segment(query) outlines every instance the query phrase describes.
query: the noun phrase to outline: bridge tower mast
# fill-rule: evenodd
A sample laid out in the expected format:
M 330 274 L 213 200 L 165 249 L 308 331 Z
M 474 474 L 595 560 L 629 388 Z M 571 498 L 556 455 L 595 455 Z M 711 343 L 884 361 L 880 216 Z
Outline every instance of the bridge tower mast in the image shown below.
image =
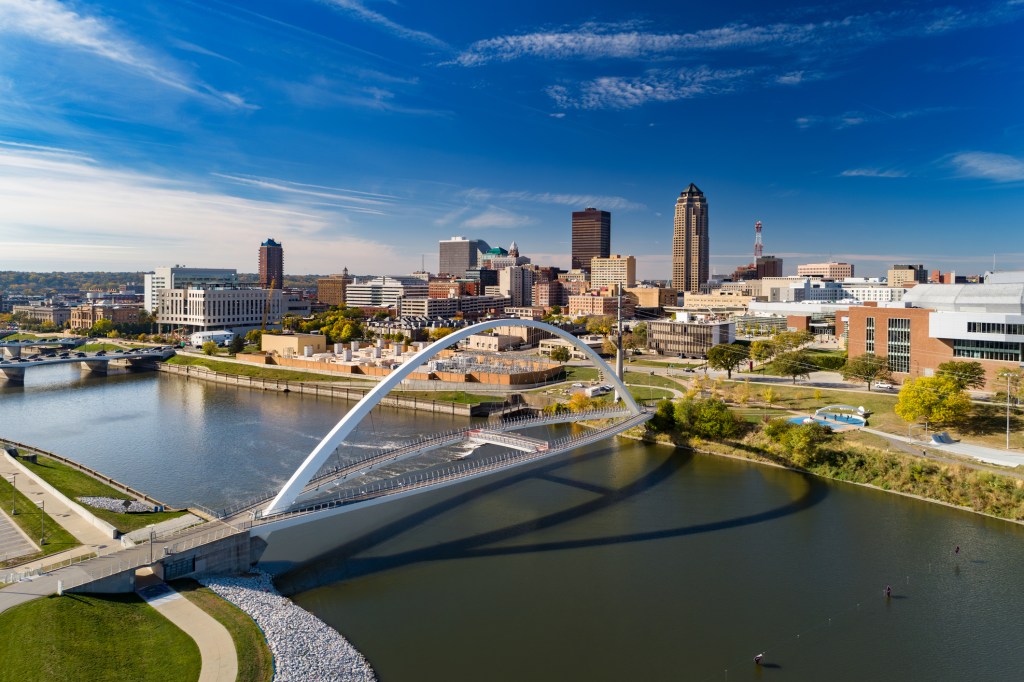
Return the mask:
M 758 258 L 762 257 L 763 253 L 762 232 L 762 225 L 761 221 L 755 221 L 755 234 L 754 253 L 755 265 Z

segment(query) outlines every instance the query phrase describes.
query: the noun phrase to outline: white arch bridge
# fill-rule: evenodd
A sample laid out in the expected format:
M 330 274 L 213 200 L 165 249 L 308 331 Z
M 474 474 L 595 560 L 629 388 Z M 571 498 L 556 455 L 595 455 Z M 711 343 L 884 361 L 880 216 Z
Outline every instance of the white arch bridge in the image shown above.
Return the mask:
M 230 522 L 245 520 L 252 527 L 269 525 L 351 505 L 366 500 L 380 501 L 385 496 L 404 495 L 436 486 L 449 484 L 551 457 L 613 436 L 629 428 L 646 422 L 652 415 L 640 407 L 614 372 L 593 349 L 562 329 L 534 320 L 502 319 L 481 322 L 459 330 L 422 349 L 378 384 L 351 409 L 311 452 L 277 494 L 241 504 L 220 514 Z M 328 469 L 323 466 L 374 407 L 413 372 L 446 348 L 474 334 L 504 326 L 520 326 L 540 329 L 563 338 L 587 355 L 616 393 L 617 403 L 584 413 L 564 412 L 511 421 L 491 422 L 484 426 L 476 425 L 424 437 L 416 441 Z M 417 474 L 397 477 L 364 485 L 342 487 L 343 483 L 385 466 L 434 450 L 465 442 L 488 443 L 505 449 L 492 457 L 461 460 Z M 589 420 L 609 420 L 585 433 L 550 441 L 515 433 L 519 430 L 553 424 Z

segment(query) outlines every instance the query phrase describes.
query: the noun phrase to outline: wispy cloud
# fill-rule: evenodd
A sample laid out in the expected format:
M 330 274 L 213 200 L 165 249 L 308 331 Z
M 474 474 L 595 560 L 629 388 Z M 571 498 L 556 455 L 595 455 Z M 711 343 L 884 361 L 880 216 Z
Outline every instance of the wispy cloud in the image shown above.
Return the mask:
M 905 171 L 894 169 L 864 168 L 857 168 L 845 170 L 840 173 L 840 177 L 862 177 L 885 178 L 904 178 L 910 175 Z
M 556 85 L 548 87 L 547 93 L 559 108 L 592 109 L 624 109 L 633 108 L 651 102 L 667 102 L 733 91 L 742 81 L 753 73 L 752 69 L 740 69 L 718 70 L 705 66 L 676 70 L 654 69 L 636 77 L 603 77 L 584 82 L 576 86 Z
M 311 108 L 328 108 L 338 106 L 353 107 L 400 114 L 447 117 L 452 115 L 450 111 L 406 106 L 398 101 L 404 91 L 418 86 L 417 79 L 402 79 L 377 72 L 362 70 L 352 74 L 351 80 L 329 78 L 322 75 L 314 75 L 302 81 L 282 81 L 277 83 L 293 102 L 301 106 Z
M 437 48 L 450 49 L 446 42 L 429 33 L 404 26 L 392 20 L 380 13 L 370 9 L 357 0 L 322 0 L 326 3 L 357 17 L 362 20 L 378 26 L 399 37 L 422 43 Z
M 871 111 L 855 110 L 848 111 L 841 114 L 828 116 L 812 115 L 803 116 L 795 119 L 795 124 L 800 128 L 826 127 L 839 130 L 889 121 L 901 121 L 948 112 L 954 110 L 950 107 L 926 107 L 916 109 L 893 112 L 887 112 L 871 107 Z
M 996 182 L 1009 182 L 1024 181 L 1024 160 L 1016 157 L 1000 153 L 978 152 L 964 152 L 956 154 L 950 158 L 950 162 L 957 170 L 961 176 L 992 180 Z
M 329 204 L 337 207 L 360 212 L 384 215 L 383 208 L 394 203 L 397 198 L 391 195 L 372 193 L 355 190 L 294 182 L 280 179 L 213 173 L 215 177 L 223 178 L 237 184 L 243 185 L 290 195 L 295 195 L 338 202 L 346 202 L 342 204 Z M 359 204 L 354 206 L 348 204 Z
M 240 251 L 238 245 L 253 242 L 256 236 L 274 235 L 287 244 L 290 258 L 317 272 L 339 270 L 336 260 L 339 253 L 362 267 L 387 270 L 397 256 L 391 245 L 353 234 L 357 232 L 343 214 L 292 201 L 245 198 L 212 190 L 202 184 L 106 166 L 75 153 L 55 148 L 38 149 L 9 141 L 0 145 L 0 203 L 4 208 L 3 230 L 6 262 L 32 269 L 59 267 L 138 270 L 174 262 L 254 268 L 251 250 Z M 219 262 L 196 263 L 197 254 L 208 254 Z M 71 244 L 91 245 L 85 253 L 68 250 Z
M 533 203 L 558 205 L 577 208 L 581 210 L 587 207 L 598 207 L 604 210 L 642 210 L 647 208 L 644 204 L 638 203 L 620 196 L 584 194 L 514 191 L 498 191 L 482 188 L 470 188 L 459 193 L 458 197 L 481 203 L 486 203 L 495 201 Z
M 532 218 L 512 212 L 502 208 L 492 206 L 473 217 L 462 221 L 462 227 L 472 229 L 501 229 L 516 228 L 528 225 L 534 222 Z
M 643 31 L 631 23 L 624 30 L 621 25 L 586 23 L 579 26 L 512 35 L 503 35 L 474 42 L 450 63 L 468 67 L 527 58 L 558 60 L 642 59 L 700 51 L 787 49 L 817 45 L 833 49 L 840 47 L 861 49 L 896 38 L 942 34 L 970 27 L 1004 23 L 1018 19 L 1024 14 L 1024 6 L 1018 2 L 996 2 L 970 11 L 954 7 L 941 7 L 917 10 L 903 9 L 886 12 L 875 12 L 805 23 L 777 23 L 764 25 L 734 24 L 693 32 L 681 33 Z
M 167 60 L 162 60 L 145 48 L 123 35 L 109 22 L 99 17 L 86 15 L 75 11 L 55 0 L 0 0 L 0 34 L 17 35 L 58 48 L 85 52 L 126 68 L 139 75 L 169 88 L 239 108 L 256 108 L 237 94 L 220 91 L 198 80 L 192 79 L 180 73 L 178 68 Z

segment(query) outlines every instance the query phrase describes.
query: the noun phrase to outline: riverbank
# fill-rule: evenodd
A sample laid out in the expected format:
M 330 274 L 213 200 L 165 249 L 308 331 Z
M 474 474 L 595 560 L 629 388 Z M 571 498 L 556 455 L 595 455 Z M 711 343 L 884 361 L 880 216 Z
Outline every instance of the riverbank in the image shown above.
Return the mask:
M 645 430 L 635 429 L 620 435 L 644 442 L 668 445 L 693 452 L 748 461 L 909 497 L 1018 524 L 1024 524 L 1024 480 L 982 468 L 974 468 L 965 464 L 933 462 L 915 455 L 890 450 L 883 451 L 876 447 L 862 443 L 852 444 L 839 437 L 820 452 L 813 462 L 805 466 L 798 466 L 764 435 L 763 429 L 754 427 L 740 439 L 729 441 L 713 441 L 687 437 L 683 434 L 655 434 Z

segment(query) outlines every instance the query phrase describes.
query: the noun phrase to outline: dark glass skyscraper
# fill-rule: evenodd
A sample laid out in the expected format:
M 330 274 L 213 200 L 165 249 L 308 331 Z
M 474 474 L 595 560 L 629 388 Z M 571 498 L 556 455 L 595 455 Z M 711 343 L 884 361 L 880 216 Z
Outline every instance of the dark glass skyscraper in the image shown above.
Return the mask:
M 698 293 L 709 277 L 708 205 L 703 192 L 691 182 L 689 187 L 680 194 L 675 207 L 672 259 L 672 287 L 679 292 Z
M 591 268 L 591 259 L 595 257 L 606 258 L 610 257 L 610 229 L 611 213 L 593 208 L 586 208 L 585 210 L 572 212 L 572 229 L 571 268 L 576 269 L 582 269 L 589 272 Z

